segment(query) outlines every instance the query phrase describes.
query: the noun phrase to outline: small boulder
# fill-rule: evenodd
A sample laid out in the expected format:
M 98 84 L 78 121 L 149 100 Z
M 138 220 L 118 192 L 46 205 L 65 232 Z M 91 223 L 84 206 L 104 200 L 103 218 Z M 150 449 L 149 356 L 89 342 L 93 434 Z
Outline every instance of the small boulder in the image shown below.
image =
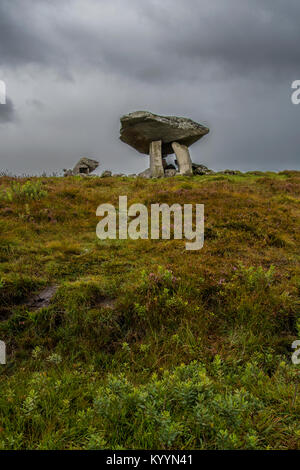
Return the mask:
M 99 164 L 99 162 L 95 160 L 86 157 L 82 157 L 79 161 L 75 166 L 73 170 L 73 174 L 76 175 L 88 175 L 98 168 Z
M 65 169 L 63 170 L 64 172 L 64 177 L 73 176 L 73 170 L 69 169 Z
M 95 160 L 87 158 L 88 157 L 82 157 L 78 162 L 73 169 L 74 170 L 68 169 L 63 169 L 65 178 L 69 176 L 80 175 L 84 176 L 88 175 L 94 171 L 99 166 L 99 162 Z
M 177 175 L 178 174 L 180 174 L 175 170 L 177 169 L 166 169 L 165 172 L 165 177 L 173 177 Z
M 147 179 L 151 178 L 151 172 L 150 168 L 138 174 L 139 177 L 143 178 L 147 178 Z
M 194 176 L 195 175 L 207 175 L 215 173 L 204 165 L 198 164 L 193 163 L 192 166 Z
M 112 172 L 110 171 L 104 171 L 101 176 L 103 178 L 107 177 L 111 177 L 112 176 Z

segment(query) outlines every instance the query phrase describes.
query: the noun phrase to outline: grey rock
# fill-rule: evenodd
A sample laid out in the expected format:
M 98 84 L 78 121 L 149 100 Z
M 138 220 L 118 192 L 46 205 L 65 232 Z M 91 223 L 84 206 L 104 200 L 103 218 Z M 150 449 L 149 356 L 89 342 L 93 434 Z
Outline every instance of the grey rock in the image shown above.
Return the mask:
M 165 177 L 173 177 L 177 175 L 178 174 L 180 174 L 175 170 L 177 169 L 168 169 L 166 170 L 165 171 Z
M 76 175 L 88 175 L 98 168 L 99 164 L 99 162 L 95 160 L 87 158 L 88 157 L 84 157 L 79 160 L 79 161 L 75 166 L 73 170 L 73 174 Z
M 188 147 L 185 145 L 180 144 L 177 142 L 173 142 L 172 147 L 174 151 L 176 156 L 176 160 L 178 161 L 179 171 L 181 175 L 186 176 L 191 176 L 193 175 L 192 162 L 189 151 Z
M 162 140 L 162 152 L 163 156 L 174 153 L 171 143 L 175 142 L 188 147 L 200 139 L 209 132 L 208 128 L 187 118 L 172 116 L 161 116 L 145 111 L 139 111 L 125 115 L 121 119 L 121 123 L 120 140 L 131 146 L 141 153 L 149 155 L 150 143 L 156 141 Z
M 126 175 L 122 173 L 120 174 L 115 174 L 112 176 L 117 177 L 125 177 Z
M 214 172 L 206 167 L 205 165 L 197 164 L 193 163 L 192 166 L 193 170 L 193 174 L 196 175 L 206 175 L 213 174 Z
M 113 176 L 112 175 L 112 172 L 110 171 L 104 171 L 101 175 L 102 178 L 109 177 Z
M 63 170 L 64 172 L 64 177 L 73 176 L 74 174 L 73 175 L 73 170 L 69 169 L 65 169 Z
M 150 145 L 149 156 L 150 154 L 150 163 L 151 177 L 158 177 L 156 178 L 164 177 L 164 171 L 162 153 L 162 141 L 160 140 L 158 141 L 152 141 Z
M 145 170 L 137 175 L 139 176 L 138 177 L 150 179 L 148 178 L 151 178 L 151 172 L 150 168 L 146 170 Z
M 136 178 L 138 176 L 135 174 L 129 174 L 128 177 L 132 178 Z

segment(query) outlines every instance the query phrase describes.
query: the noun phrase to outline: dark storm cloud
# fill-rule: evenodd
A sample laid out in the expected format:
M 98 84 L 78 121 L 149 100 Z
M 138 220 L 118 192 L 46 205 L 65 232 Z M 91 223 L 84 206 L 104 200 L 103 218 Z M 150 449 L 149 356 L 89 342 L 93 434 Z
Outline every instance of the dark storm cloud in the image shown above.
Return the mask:
M 67 15 L 78 3 L 74 0 L 49 1 L 45 0 L 2 0 L 0 6 L 0 64 L 22 65 L 28 63 L 39 63 L 50 67 L 69 68 L 82 64 L 103 68 L 144 81 L 206 78 L 211 79 L 211 74 L 240 75 L 273 73 L 275 81 L 281 75 L 298 69 L 300 61 L 300 30 L 299 26 L 300 4 L 297 0 L 244 0 L 217 0 L 210 2 L 195 0 L 179 0 L 149 1 L 131 0 L 98 1 L 95 21 L 85 21 L 84 2 L 80 5 L 83 15 Z M 109 2 L 115 7 L 107 8 Z M 107 14 L 102 15 L 102 8 Z
M 8 97 L 6 100 L 6 104 L 0 104 L 0 126 L 6 123 L 12 122 L 16 120 L 16 117 L 14 107 L 12 102 Z
M 300 56 L 300 48 L 296 47 L 300 39 L 299 19 L 300 11 L 300 3 L 275 0 L 271 1 L 248 1 L 232 0 L 228 1 L 208 2 L 205 7 L 199 2 L 195 1 L 189 2 L 189 9 L 178 12 L 174 15 L 174 23 L 180 28 L 171 29 L 172 35 L 166 35 L 166 40 L 162 45 L 162 50 L 182 59 L 184 63 L 190 63 L 196 68 L 210 64 L 222 74 L 248 76 L 250 72 L 257 76 L 268 73 L 273 74 L 275 81 L 278 77 L 277 73 L 288 72 L 299 68 Z
M 292 106 L 290 98 L 292 81 L 300 78 L 300 0 L 33 0 L 0 0 L 0 71 L 12 91 L 11 95 L 18 111 L 19 127 L 12 131 L 12 126 L 1 126 L 1 156 L 5 154 L 16 168 L 46 168 L 53 168 L 71 166 L 82 153 L 99 158 L 104 166 L 125 172 L 131 164 L 130 173 L 147 165 L 133 150 L 118 141 L 119 115 L 138 109 L 147 109 L 160 114 L 184 115 L 208 125 L 211 129 L 210 135 L 192 148 L 193 158 L 214 168 L 236 167 L 241 169 L 299 167 L 300 136 L 298 130 L 300 106 Z M 0 120 L 7 122 L 15 118 L 12 106 Z
M 99 15 L 99 28 L 91 30 L 90 24 L 78 23 L 59 24 L 58 28 L 59 34 L 68 44 L 70 53 L 75 62 L 78 58 L 85 63 L 106 68 L 122 75 L 148 82 L 179 80 L 215 79 L 219 73 L 219 80 L 233 75 L 262 77 L 271 76 L 275 81 L 299 69 L 300 59 L 300 48 L 296 46 L 300 41 L 299 19 L 300 15 L 300 3 L 292 0 L 287 8 L 286 0 L 261 1 L 219 0 L 212 2 L 171 0 L 142 2 L 133 0 L 126 3 L 127 9 L 122 21 L 122 15 L 118 16 L 118 10 L 104 22 Z M 115 2 L 122 9 L 122 2 Z
M 14 0 L 1 0 L 0 7 L 0 65 L 18 65 L 25 64 L 29 62 L 42 62 L 46 56 L 49 61 L 49 47 L 48 40 L 42 37 L 37 37 L 37 32 L 36 24 L 32 24 L 31 17 L 31 7 L 27 8 L 19 2 Z

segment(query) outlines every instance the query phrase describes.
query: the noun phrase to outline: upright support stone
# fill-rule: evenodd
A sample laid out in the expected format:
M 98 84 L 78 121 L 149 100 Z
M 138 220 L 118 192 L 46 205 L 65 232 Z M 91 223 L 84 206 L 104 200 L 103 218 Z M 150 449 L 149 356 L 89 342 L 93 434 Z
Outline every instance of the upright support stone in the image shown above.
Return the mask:
M 187 146 L 180 144 L 176 142 L 172 142 L 172 147 L 175 153 L 177 160 L 180 174 L 186 176 L 192 176 L 193 174 L 192 163 L 188 148 Z
M 155 141 L 151 142 L 150 147 L 149 153 L 150 157 L 150 165 L 151 177 L 164 177 L 164 170 L 162 160 L 162 142 L 160 139 L 159 141 Z

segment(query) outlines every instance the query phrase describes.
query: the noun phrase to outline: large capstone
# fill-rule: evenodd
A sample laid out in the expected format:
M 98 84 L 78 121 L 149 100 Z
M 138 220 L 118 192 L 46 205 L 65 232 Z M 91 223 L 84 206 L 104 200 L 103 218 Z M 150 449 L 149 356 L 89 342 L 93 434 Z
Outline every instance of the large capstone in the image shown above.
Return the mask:
M 120 139 L 124 142 L 131 146 L 141 153 L 145 154 L 149 154 L 150 148 L 152 142 L 162 141 L 162 155 L 164 156 L 175 153 L 172 147 L 173 142 L 188 147 L 200 139 L 209 132 L 208 128 L 187 118 L 172 116 L 161 116 L 145 111 L 138 111 L 126 115 L 121 118 L 121 124 Z

